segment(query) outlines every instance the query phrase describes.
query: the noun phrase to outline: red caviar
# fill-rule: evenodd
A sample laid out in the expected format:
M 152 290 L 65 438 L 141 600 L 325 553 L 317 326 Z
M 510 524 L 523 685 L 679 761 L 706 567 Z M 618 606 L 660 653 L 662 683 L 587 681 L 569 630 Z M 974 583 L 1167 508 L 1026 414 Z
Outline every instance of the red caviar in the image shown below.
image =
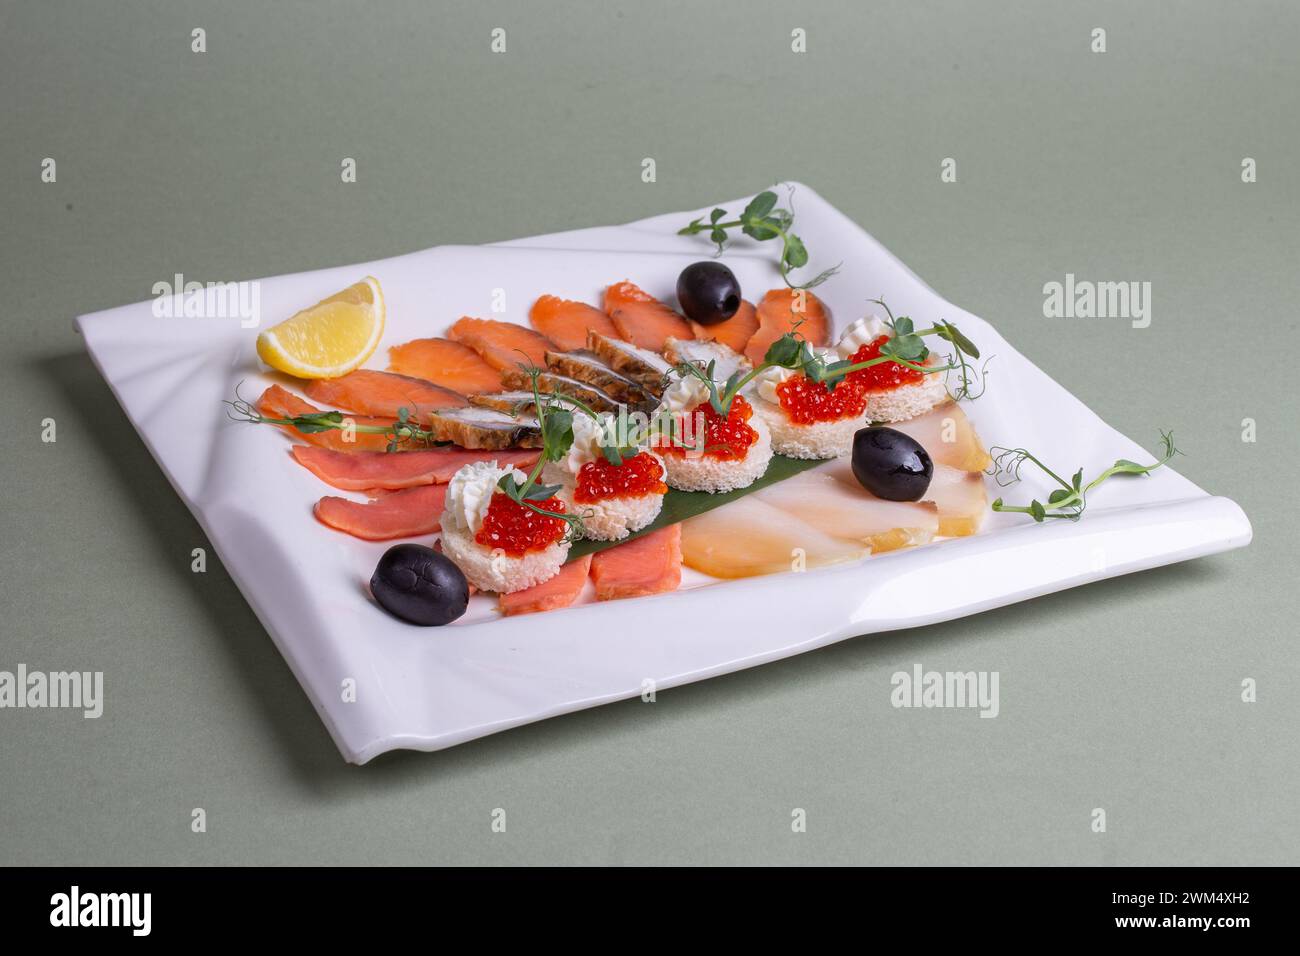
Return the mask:
M 845 380 L 840 381 L 834 390 L 830 390 L 825 383 L 813 381 L 802 373 L 777 384 L 776 390 L 780 404 L 790 419 L 799 424 L 809 424 L 825 421 L 833 421 L 858 417 L 864 414 L 866 403 L 862 388 L 853 382 Z
M 647 452 L 641 452 L 624 460 L 621 466 L 615 466 L 602 457 L 586 463 L 580 467 L 574 497 L 576 502 L 587 503 L 618 497 L 640 497 L 667 493 L 667 487 L 663 482 L 663 467 L 659 460 Z
M 541 550 L 559 541 L 566 532 L 566 523 L 561 519 L 539 514 L 530 508 L 520 505 L 503 493 L 498 492 L 493 494 L 481 528 L 475 536 L 475 542 L 492 549 L 500 549 L 510 557 L 519 558 L 531 551 Z M 564 504 L 556 497 L 530 503 L 544 510 L 559 513 L 565 513 Z
M 887 391 L 906 385 L 916 384 L 923 380 L 926 374 L 891 361 L 849 373 L 846 377 L 846 383 L 855 385 L 862 391 Z M 850 358 L 851 363 L 860 363 L 880 357 L 881 346 L 890 339 L 888 335 L 881 335 L 871 342 L 860 347 Z
M 692 420 L 686 433 L 679 436 L 690 448 L 664 444 L 659 449 L 663 454 L 684 455 L 689 451 L 699 448 L 701 443 L 697 415 L 703 415 L 703 455 L 722 460 L 740 460 L 745 458 L 749 449 L 758 439 L 758 432 L 747 423 L 753 414 L 753 408 L 744 397 L 737 395 L 733 398 L 727 417 L 720 415 L 707 400 L 688 412 Z
M 891 361 L 848 373 L 832 391 L 823 382 L 816 382 L 801 373 L 776 385 L 779 402 L 789 418 L 800 425 L 858 417 L 865 412 L 867 393 L 886 391 L 920 382 L 925 374 Z M 883 335 L 859 348 L 848 360 L 856 364 L 879 358 L 881 347 L 890 337 Z

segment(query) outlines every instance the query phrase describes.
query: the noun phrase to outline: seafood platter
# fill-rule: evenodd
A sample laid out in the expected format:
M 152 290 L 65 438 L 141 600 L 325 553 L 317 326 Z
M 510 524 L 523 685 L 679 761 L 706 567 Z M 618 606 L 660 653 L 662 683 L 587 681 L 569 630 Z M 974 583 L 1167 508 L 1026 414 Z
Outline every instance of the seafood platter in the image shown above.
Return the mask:
M 434 750 L 531 721 L 748 667 L 853 636 L 947 620 L 1071 586 L 1248 544 L 1251 526 L 1234 502 L 1204 492 L 1174 470 L 1176 423 L 1154 423 L 1147 449 L 1118 434 L 1011 346 L 991 324 L 944 301 L 878 243 L 806 186 L 783 184 L 739 200 L 641 221 L 479 247 L 442 246 L 393 259 L 258 281 L 254 322 L 215 313 L 209 288 L 180 290 L 174 309 L 147 302 L 81 317 L 77 323 L 95 363 L 303 685 L 346 759 L 361 763 L 391 748 Z

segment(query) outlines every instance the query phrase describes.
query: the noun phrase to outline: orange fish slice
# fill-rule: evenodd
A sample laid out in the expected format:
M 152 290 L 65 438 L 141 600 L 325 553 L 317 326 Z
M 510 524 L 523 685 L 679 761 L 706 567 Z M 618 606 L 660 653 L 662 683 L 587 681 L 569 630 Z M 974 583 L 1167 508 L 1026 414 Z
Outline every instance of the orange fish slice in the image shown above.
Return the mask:
M 464 344 L 444 338 L 423 338 L 389 348 L 389 371 L 426 380 L 465 395 L 499 390 L 501 383 L 499 371 L 485 361 L 475 350 Z
M 562 351 L 570 351 L 587 348 L 588 330 L 613 338 L 622 338 L 608 314 L 584 303 L 563 299 L 550 295 L 543 295 L 534 303 L 529 316 L 532 326 L 549 339 Z
M 374 416 L 397 417 L 401 408 L 406 408 L 412 421 L 425 421 L 429 412 L 443 408 L 464 406 L 468 403 L 462 395 L 425 380 L 387 372 L 363 369 L 354 371 L 338 378 L 310 381 L 304 389 L 309 397 L 328 406 Z
M 550 610 L 569 606 L 576 600 L 585 585 L 592 559 L 590 554 L 566 563 L 555 576 L 543 582 L 516 592 L 499 595 L 499 609 L 506 616 Z
M 604 309 L 618 331 L 619 337 L 643 348 L 661 352 L 668 338 L 689 339 L 695 337 L 691 325 L 682 315 L 648 294 L 628 280 L 607 287 L 604 298 Z
M 828 314 L 823 304 L 810 291 L 781 288 L 767 292 L 756 309 L 758 327 L 746 346 L 744 354 L 755 365 L 761 364 L 770 345 L 786 333 L 797 329 L 803 339 L 813 346 L 826 346 L 830 340 L 830 324 Z
M 330 495 L 319 500 L 314 509 L 315 516 L 326 525 L 365 540 L 385 540 L 431 534 L 439 530 L 447 490 L 447 486 L 439 484 L 422 486 L 388 493 L 366 504 Z
M 541 452 L 525 450 L 475 451 L 452 446 L 445 448 L 408 451 L 400 455 L 385 452 L 345 453 L 319 447 L 295 446 L 291 452 L 296 461 L 331 486 L 344 490 L 359 491 L 399 490 L 429 484 L 445 484 L 463 466 L 474 462 L 495 460 L 500 466 L 512 465 L 524 470 L 531 469 Z
M 523 362 L 539 368 L 545 368 L 545 352 L 553 346 L 549 339 L 532 329 L 506 322 L 468 317 L 462 317 L 447 331 L 447 337 L 476 350 L 486 363 L 499 370 L 515 369 Z
M 752 303 L 742 299 L 740 307 L 732 317 L 720 323 L 706 326 L 692 321 L 691 325 L 696 339 L 716 341 L 727 346 L 739 354 L 744 354 L 748 343 L 758 329 L 759 325 L 755 309 Z
M 387 449 L 388 437 L 379 433 L 351 432 L 338 430 L 304 433 L 290 426 L 281 426 L 287 432 L 296 438 L 317 446 L 341 452 L 355 452 L 364 451 L 381 452 Z M 301 415 L 319 413 L 323 410 L 299 398 L 277 384 L 267 389 L 258 400 L 257 409 L 265 416 L 277 418 L 291 418 Z M 390 419 L 355 416 L 351 419 L 358 425 L 390 427 L 394 422 Z M 349 434 L 355 440 L 347 441 Z
M 592 574 L 598 601 L 649 595 L 676 590 L 681 580 L 681 524 L 674 524 L 593 554 Z

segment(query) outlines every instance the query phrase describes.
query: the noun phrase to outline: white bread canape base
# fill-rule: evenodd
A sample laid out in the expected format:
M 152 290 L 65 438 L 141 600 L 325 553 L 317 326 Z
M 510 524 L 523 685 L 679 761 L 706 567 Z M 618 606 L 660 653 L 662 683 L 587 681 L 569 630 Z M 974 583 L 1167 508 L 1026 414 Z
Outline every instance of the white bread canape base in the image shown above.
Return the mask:
M 473 533 L 467 530 L 449 528 L 444 525 L 441 534 L 441 543 L 444 554 L 455 563 L 477 589 L 503 594 L 521 590 L 546 581 L 559 572 L 567 557 L 570 545 L 567 540 L 515 558 L 498 549 L 491 549 L 475 541 Z
M 724 492 L 746 487 L 751 484 L 765 472 L 772 456 L 771 432 L 763 416 L 756 411 L 748 423 L 758 434 L 757 440 L 749 448 L 745 459 L 725 460 L 705 454 L 664 455 L 667 472 L 666 482 L 670 487 L 685 491 Z

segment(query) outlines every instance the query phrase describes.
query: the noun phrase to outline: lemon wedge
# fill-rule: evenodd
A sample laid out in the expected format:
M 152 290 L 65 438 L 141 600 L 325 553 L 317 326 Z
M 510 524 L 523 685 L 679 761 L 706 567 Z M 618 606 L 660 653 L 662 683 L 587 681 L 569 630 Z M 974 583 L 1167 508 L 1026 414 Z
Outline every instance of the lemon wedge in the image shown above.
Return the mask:
M 377 348 L 385 328 L 385 304 L 378 279 L 369 276 L 361 281 L 260 333 L 256 345 L 258 356 L 271 367 L 299 378 L 317 379 L 338 377 L 360 366 Z

